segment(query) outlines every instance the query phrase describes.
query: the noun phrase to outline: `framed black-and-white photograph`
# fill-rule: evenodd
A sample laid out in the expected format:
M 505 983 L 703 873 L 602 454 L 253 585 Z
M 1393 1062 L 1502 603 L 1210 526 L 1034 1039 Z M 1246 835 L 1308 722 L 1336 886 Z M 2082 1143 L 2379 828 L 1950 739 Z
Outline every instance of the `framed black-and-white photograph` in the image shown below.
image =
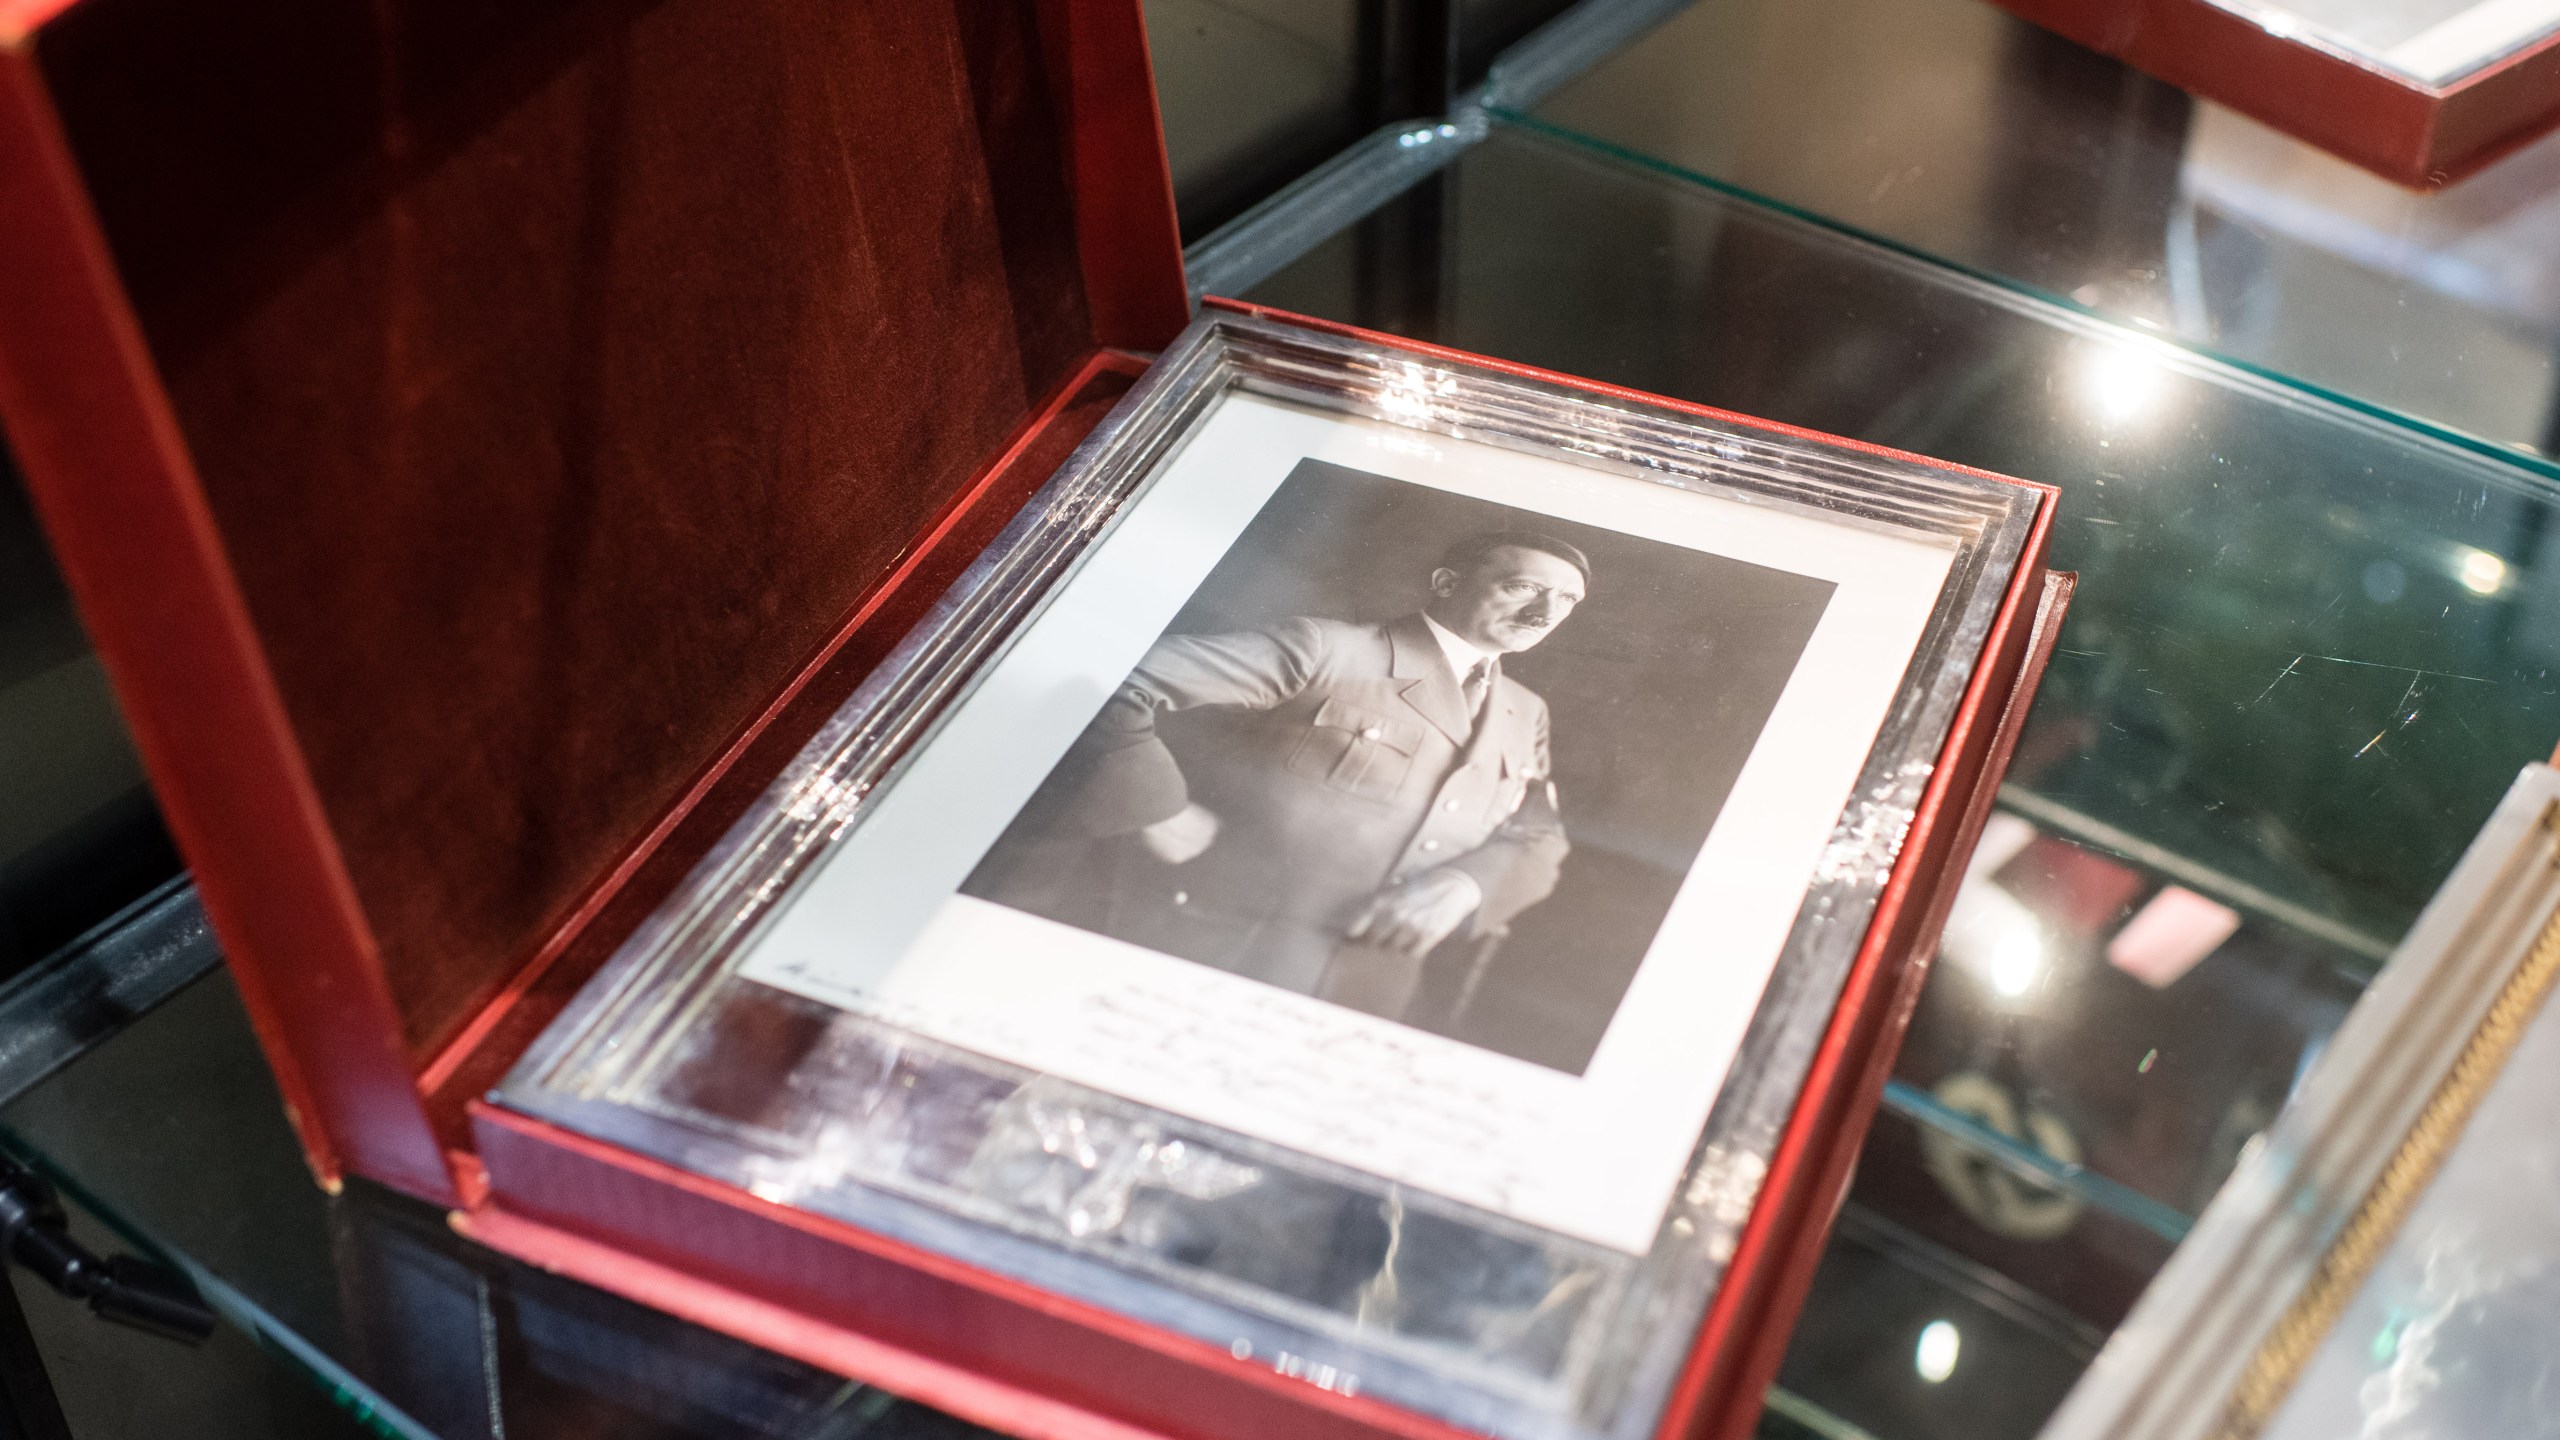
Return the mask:
M 2037 515 L 2032 488 L 1230 315 L 1203 319 L 517 1071 L 504 1103 L 1249 1353 L 1288 1353 L 1424 1412 L 1508 1434 L 1620 1434 L 1650 1411 L 1735 1237 Z
M 1571 460 L 1443 439 L 1240 394 L 1205 420 L 1148 498 L 1103 545 L 743 962 L 748 979 L 890 1017 L 944 1040 L 1633 1253 L 1651 1235 L 1917 644 L 1954 548 L 1596 472 Z M 1132 1042 L 1139 1016 L 1183 1044 Z
M 960 893 L 1574 1075 L 1584 1073 L 1834 592 L 1836 582 L 1312 459 L 1284 480 L 961 885 Z

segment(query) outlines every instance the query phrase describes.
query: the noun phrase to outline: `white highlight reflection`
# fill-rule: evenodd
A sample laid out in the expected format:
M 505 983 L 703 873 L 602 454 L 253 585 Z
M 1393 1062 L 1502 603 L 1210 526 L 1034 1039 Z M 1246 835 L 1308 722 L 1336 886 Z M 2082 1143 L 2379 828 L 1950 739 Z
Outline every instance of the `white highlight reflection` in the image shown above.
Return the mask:
M 1989 978 L 1995 991 L 2005 998 L 2015 999 L 2024 996 L 2032 989 L 2043 967 L 2044 953 L 2041 935 L 2033 925 L 2009 929 L 1997 939 L 1990 959 Z
M 1942 952 L 1952 961 L 1966 969 L 2004 1001 L 2022 1000 L 2036 990 L 2048 960 L 2045 932 L 2036 915 L 2005 888 L 1982 876 L 1969 880 L 1960 891 L 1942 941 Z
M 2080 379 L 2084 397 L 2104 420 L 2115 425 L 2138 418 L 2159 402 L 2167 375 L 2156 359 L 2139 347 L 2127 344 L 2107 344 L 2090 348 L 2081 368 Z
M 2483 596 L 2494 595 L 2505 587 L 2510 568 L 2501 557 L 2490 552 L 2470 547 L 2459 547 L 2455 576 L 2468 591 Z
M 1944 1319 L 1930 1321 L 1920 1333 L 1914 1357 L 1914 1368 L 1922 1380 L 1936 1385 L 1948 1378 L 1956 1368 L 1961 1348 L 1961 1336 L 1956 1326 Z

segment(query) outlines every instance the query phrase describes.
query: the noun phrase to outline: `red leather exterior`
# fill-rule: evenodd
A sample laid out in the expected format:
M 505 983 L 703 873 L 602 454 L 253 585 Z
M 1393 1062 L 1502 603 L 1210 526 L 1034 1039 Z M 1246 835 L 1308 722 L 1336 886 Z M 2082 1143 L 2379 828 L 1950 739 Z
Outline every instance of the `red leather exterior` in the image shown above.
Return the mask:
M 399 1050 L 400 1024 L 342 862 L 327 836 L 312 786 L 147 352 L 103 242 L 81 199 L 80 178 L 53 117 L 44 84 L 23 47 L 0 49 L 0 327 L 0 419 L 157 786 L 161 806 L 183 850 L 199 860 L 195 879 L 209 915 L 230 947 L 278 959 L 274 967 L 235 967 L 240 989 L 318 1177 L 332 1187 L 348 1165 L 421 1195 L 450 1193 Z
M 2436 118 L 2425 185 L 2442 185 L 2469 175 L 2560 125 L 2560 36 L 2516 54 L 2471 77 L 2447 97 Z
M 2005 9 L 2068 38 L 2235 109 L 2405 186 L 2431 190 L 2465 176 L 2560 124 L 2560 36 L 2552 37 L 2442 89 L 2418 85 L 2330 52 L 2271 33 L 2235 12 L 2198 0 L 1995 0 Z
M 1079 249 L 1095 340 L 1105 347 L 1152 351 L 1162 348 L 1190 319 L 1174 196 L 1142 15 L 1135 4 L 1089 4 L 1081 0 L 1043 0 L 1043 33 L 1067 35 L 1071 63 L 1066 83 L 1078 194 Z

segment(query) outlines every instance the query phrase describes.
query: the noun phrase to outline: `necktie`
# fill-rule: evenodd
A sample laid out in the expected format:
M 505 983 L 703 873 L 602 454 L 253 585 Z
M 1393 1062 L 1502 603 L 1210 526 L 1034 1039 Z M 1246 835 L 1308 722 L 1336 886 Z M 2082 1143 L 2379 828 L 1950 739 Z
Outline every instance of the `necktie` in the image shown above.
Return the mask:
M 1471 719 L 1480 715 L 1486 697 L 1491 687 L 1494 661 L 1489 657 L 1480 660 L 1470 669 L 1462 683 L 1462 693 Z

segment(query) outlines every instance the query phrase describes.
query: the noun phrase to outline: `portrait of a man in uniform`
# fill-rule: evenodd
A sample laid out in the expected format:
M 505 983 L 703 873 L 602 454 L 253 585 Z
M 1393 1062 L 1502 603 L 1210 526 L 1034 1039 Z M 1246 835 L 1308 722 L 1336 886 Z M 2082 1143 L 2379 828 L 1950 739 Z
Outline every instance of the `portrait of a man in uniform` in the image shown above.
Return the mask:
M 1309 459 L 1301 464 L 1107 697 L 960 887 L 970 897 L 1542 1065 L 1579 1073 L 1605 1031 L 1827 599 L 1828 583 Z
M 1495 941 L 1514 917 L 1552 892 L 1569 845 L 1552 779 L 1548 705 L 1502 669 L 1505 657 L 1532 649 L 1567 621 L 1593 585 L 1590 560 L 1570 542 L 1533 531 L 1493 530 L 1462 537 L 1437 558 L 1415 611 L 1367 624 L 1304 616 L 1234 633 L 1164 636 L 1148 651 L 1033 804 L 968 885 L 970 893 L 1255 979 L 1390 1018 L 1401 1018 L 1428 956 L 1445 944 Z M 1226 722 L 1182 745 L 1165 734 L 1164 718 L 1208 710 Z

